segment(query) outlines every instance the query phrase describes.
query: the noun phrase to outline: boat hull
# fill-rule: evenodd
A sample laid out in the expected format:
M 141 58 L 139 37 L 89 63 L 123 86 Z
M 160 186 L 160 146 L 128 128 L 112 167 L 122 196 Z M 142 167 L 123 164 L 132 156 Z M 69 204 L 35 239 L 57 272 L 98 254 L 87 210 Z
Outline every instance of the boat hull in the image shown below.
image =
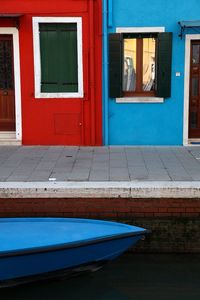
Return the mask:
M 14 285 L 21 282 L 37 280 L 40 278 L 57 277 L 58 274 L 53 272 L 65 273 L 69 275 L 81 272 L 81 266 L 83 271 L 93 271 L 108 262 L 114 259 L 136 243 L 142 236 L 138 235 L 138 236 L 99 242 L 89 245 L 57 250 L 48 250 L 42 253 L 38 252 L 10 256 L 0 258 L 0 287 Z M 87 270 L 86 266 L 90 267 Z
M 95 271 L 101 267 L 106 263 L 114 259 L 136 243 L 148 232 L 146 229 L 113 222 L 91 220 L 73 219 L 40 218 L 36 219 L 27 218 L 17 219 L 0 219 L 0 287 L 15 285 L 20 283 L 29 282 L 40 279 L 57 277 L 61 274 L 67 276 L 78 274 L 81 272 Z

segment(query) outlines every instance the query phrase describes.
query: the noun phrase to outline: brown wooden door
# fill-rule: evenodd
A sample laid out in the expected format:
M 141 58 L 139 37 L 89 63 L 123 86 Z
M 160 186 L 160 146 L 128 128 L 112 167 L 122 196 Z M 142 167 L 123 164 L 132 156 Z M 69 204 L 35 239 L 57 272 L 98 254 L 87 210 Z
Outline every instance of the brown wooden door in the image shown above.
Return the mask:
M 196 40 L 191 42 L 191 50 L 190 71 L 190 86 L 189 97 L 190 95 L 189 104 L 189 138 L 200 138 L 200 40 Z
M 13 52 L 13 42 L 12 35 L 0 35 L 0 131 L 15 131 L 15 102 L 14 87 Z

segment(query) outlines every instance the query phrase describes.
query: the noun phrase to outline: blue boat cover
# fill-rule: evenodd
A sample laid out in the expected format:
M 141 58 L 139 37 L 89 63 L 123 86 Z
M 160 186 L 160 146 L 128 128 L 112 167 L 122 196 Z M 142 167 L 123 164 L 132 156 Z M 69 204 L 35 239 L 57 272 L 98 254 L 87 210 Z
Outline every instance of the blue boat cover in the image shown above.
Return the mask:
M 93 220 L 64 218 L 2 218 L 0 221 L 0 254 L 21 250 L 40 248 L 51 246 L 56 246 L 73 243 L 80 243 L 84 241 L 94 241 L 98 239 L 116 236 L 117 235 L 140 233 L 142 234 L 146 232 L 146 230 L 142 228 L 119 223 Z

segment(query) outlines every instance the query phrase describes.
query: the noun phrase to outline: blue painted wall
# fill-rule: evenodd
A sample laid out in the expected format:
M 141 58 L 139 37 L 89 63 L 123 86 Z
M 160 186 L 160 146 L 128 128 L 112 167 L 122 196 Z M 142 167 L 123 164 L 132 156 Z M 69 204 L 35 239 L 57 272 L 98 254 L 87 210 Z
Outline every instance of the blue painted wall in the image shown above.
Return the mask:
M 104 134 L 104 140 L 105 144 L 116 145 L 183 145 L 183 116 L 184 94 L 184 83 L 185 39 L 181 40 L 178 36 L 180 29 L 177 23 L 182 20 L 200 20 L 200 5 L 199 0 L 138 0 L 112 0 L 112 26 L 107 27 L 108 33 L 116 32 L 116 27 L 165 27 L 165 31 L 173 33 L 172 75 L 172 83 L 171 98 L 165 99 L 164 103 L 121 103 L 116 103 L 115 99 L 107 99 L 104 96 L 104 108 L 107 104 L 107 110 L 108 116 L 103 115 L 108 119 L 108 125 L 105 129 Z M 107 20 L 104 13 L 104 27 L 111 19 L 108 11 Z M 182 76 L 176 77 L 175 72 L 180 72 Z M 104 89 L 108 88 L 107 84 L 104 80 Z

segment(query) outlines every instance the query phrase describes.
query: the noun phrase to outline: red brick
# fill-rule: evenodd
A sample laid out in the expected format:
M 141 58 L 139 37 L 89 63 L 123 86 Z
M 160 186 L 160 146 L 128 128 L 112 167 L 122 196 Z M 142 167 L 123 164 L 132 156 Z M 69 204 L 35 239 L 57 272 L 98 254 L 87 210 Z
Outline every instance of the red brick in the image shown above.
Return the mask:
M 176 213 L 185 212 L 185 208 L 183 207 L 171 207 L 166 210 L 171 213 L 175 213 L 178 212 Z
M 166 207 L 160 207 L 162 208 L 159 207 L 158 211 L 161 213 L 167 212 L 168 208 Z

